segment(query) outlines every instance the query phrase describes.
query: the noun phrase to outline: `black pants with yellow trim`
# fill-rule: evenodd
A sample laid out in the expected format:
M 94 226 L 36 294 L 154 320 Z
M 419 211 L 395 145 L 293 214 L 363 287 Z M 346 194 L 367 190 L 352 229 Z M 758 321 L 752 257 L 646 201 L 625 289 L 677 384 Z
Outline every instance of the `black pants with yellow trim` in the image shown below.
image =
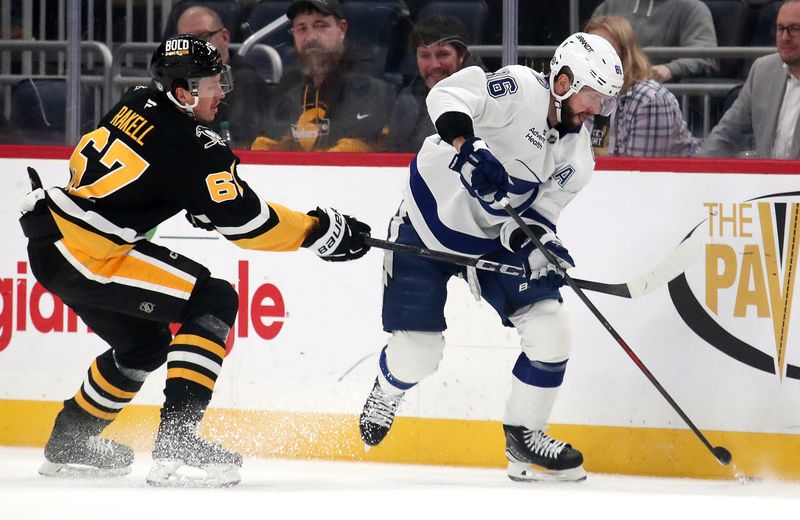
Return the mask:
M 234 322 L 238 308 L 238 297 L 230 283 L 211 277 L 208 269 L 196 262 L 159 245 L 144 241 L 137 243 L 127 255 L 104 260 L 89 259 L 57 237 L 53 240 L 31 239 L 28 249 L 31 270 L 41 284 L 74 310 L 91 329 L 111 347 L 94 361 L 76 395 L 65 403 L 65 410 L 77 408 L 89 416 L 87 420 L 98 424 L 100 429 L 111 422 L 142 386 L 145 375 L 168 361 L 164 411 L 190 422 L 199 421 L 210 400 L 225 354 L 225 335 Z M 181 327 L 173 339 L 169 323 L 180 323 Z

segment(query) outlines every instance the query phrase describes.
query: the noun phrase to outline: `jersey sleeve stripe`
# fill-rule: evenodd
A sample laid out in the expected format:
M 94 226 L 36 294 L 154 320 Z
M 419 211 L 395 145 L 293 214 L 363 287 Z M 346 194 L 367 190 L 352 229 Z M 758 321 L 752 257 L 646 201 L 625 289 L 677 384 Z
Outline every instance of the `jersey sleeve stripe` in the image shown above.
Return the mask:
M 233 236 L 246 235 L 261 228 L 272 219 L 272 214 L 268 205 L 263 200 L 259 199 L 261 207 L 259 214 L 241 226 L 229 227 L 225 226 L 216 228 L 219 232 L 227 237 Z
M 274 203 L 269 203 L 272 213 L 276 218 L 273 224 L 256 236 L 249 237 L 232 240 L 237 246 L 247 249 L 270 251 L 295 251 L 299 248 L 310 231 L 317 223 L 317 218 L 295 211 Z

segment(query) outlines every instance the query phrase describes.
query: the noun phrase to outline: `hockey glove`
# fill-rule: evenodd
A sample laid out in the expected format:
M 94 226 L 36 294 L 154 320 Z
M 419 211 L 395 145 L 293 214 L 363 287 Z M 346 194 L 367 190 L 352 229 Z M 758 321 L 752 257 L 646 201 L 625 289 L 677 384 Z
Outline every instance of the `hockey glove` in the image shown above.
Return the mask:
M 185 212 L 185 217 L 190 224 L 194 227 L 208 231 L 212 231 L 216 230 L 215 226 L 211 223 L 207 216 L 203 215 L 193 215 L 189 212 Z
M 460 174 L 463 182 L 472 196 L 489 203 L 502 199 L 507 194 L 508 174 L 503 166 L 490 151 L 485 141 L 475 136 L 464 141 L 459 151 L 453 158 L 449 167 Z
M 554 290 L 564 285 L 565 281 L 562 272 L 549 262 L 542 252 L 531 243 L 521 230 L 517 229 L 512 234 L 509 242 L 514 250 L 527 253 L 525 266 L 533 287 Z M 565 271 L 575 266 L 574 260 L 558 238 L 552 232 L 543 232 L 539 237 L 540 241 L 558 262 L 558 267 Z M 536 230 L 545 231 L 540 228 L 535 227 Z
M 324 260 L 333 262 L 353 260 L 364 256 L 370 247 L 364 243 L 364 235 L 369 235 L 371 228 L 367 225 L 350 216 L 342 214 L 333 208 L 318 208 L 307 213 L 319 219 L 319 225 L 309 233 L 302 245 L 311 249 Z

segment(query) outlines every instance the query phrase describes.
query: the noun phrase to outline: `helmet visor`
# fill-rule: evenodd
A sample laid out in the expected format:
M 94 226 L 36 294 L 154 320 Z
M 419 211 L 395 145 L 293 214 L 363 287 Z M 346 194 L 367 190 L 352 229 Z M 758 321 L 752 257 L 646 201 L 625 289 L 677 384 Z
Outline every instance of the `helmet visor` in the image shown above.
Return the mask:
M 219 75 L 208 76 L 191 80 L 190 85 L 193 95 L 203 98 L 206 97 L 214 97 L 226 94 L 233 90 L 233 82 L 229 65 L 224 65 L 222 70 Z
M 616 108 L 617 104 L 617 96 L 612 96 L 604 95 L 590 87 L 584 86 L 578 93 L 590 106 L 593 113 L 605 116 L 610 116 Z

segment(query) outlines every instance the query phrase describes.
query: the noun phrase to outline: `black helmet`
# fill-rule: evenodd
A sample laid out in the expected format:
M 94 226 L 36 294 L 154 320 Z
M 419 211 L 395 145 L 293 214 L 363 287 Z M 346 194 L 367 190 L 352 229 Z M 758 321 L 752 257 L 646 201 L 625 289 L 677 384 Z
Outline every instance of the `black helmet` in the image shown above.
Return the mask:
M 191 35 L 181 34 L 169 38 L 162 42 L 153 55 L 151 60 L 149 72 L 159 90 L 166 93 L 173 92 L 173 87 L 177 86 L 187 88 L 193 95 L 197 95 L 197 86 L 200 78 L 221 74 L 227 79 L 228 66 L 223 63 L 220 54 L 214 45 Z M 230 87 L 229 81 L 221 81 L 223 88 Z

